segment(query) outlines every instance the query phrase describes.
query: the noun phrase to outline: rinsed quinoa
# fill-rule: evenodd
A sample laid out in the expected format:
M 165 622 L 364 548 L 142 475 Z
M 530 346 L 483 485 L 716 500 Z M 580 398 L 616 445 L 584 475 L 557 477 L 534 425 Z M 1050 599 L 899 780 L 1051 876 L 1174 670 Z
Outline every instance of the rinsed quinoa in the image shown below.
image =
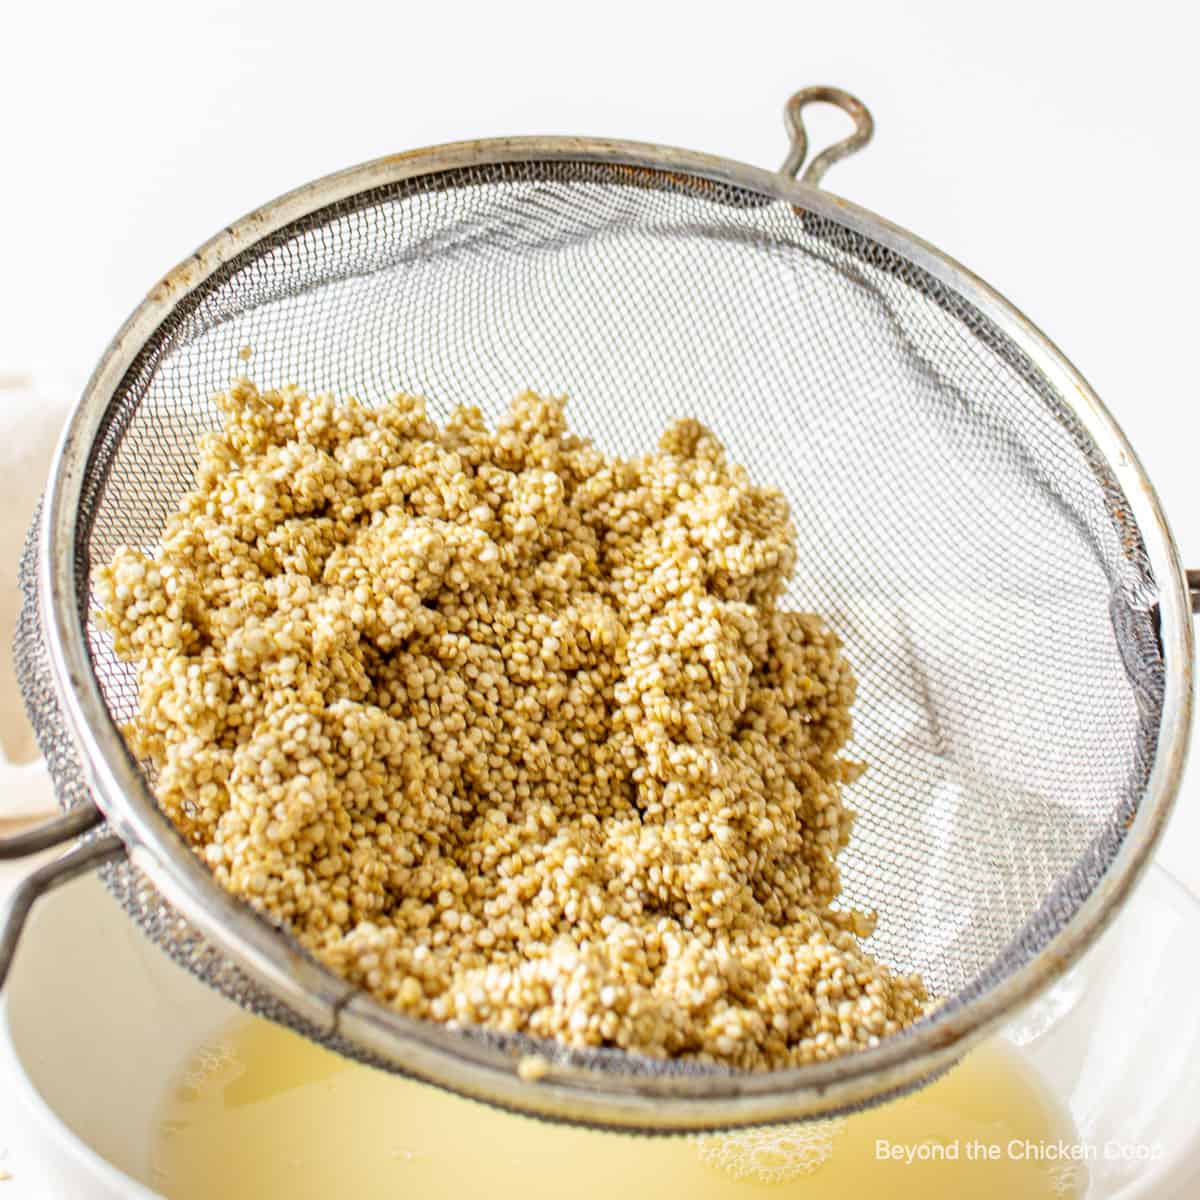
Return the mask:
M 563 400 L 522 394 L 492 432 L 476 408 L 457 408 L 439 430 L 421 400 L 403 395 L 380 408 L 241 381 L 217 399 L 224 428 L 202 439 L 196 480 L 152 555 L 124 547 L 96 575 L 98 598 L 118 655 L 138 665 L 139 715 L 126 732 L 133 750 L 156 768 L 158 801 L 223 886 L 288 926 L 318 960 L 412 1016 L 759 1069 L 801 1064 L 867 1045 L 918 1017 L 926 996 L 919 978 L 895 975 L 863 949 L 873 916 L 833 909 L 840 888 L 836 859 L 852 828 L 841 790 L 862 768 L 843 757 L 855 684 L 836 637 L 816 616 L 778 607 L 797 554 L 786 501 L 777 489 L 755 485 L 706 428 L 687 418 L 668 427 L 656 451 L 632 462 L 610 457 L 566 429 Z

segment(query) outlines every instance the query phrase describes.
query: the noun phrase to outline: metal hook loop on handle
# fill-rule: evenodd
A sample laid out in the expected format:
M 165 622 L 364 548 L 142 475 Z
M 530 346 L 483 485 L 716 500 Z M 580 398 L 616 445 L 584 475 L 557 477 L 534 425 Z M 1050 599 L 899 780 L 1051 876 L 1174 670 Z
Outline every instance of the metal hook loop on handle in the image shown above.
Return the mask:
M 808 136 L 803 122 L 802 111 L 805 106 L 820 102 L 832 104 L 846 112 L 854 121 L 855 129 L 849 136 L 820 152 L 809 164 L 802 177 L 802 183 L 817 186 L 830 166 L 861 149 L 871 140 L 874 130 L 874 121 L 868 109 L 858 98 L 839 88 L 825 85 L 816 85 L 799 90 L 789 100 L 785 108 L 785 120 L 792 139 L 791 149 L 780 170 L 785 175 L 796 177 L 804 163 L 808 150 Z

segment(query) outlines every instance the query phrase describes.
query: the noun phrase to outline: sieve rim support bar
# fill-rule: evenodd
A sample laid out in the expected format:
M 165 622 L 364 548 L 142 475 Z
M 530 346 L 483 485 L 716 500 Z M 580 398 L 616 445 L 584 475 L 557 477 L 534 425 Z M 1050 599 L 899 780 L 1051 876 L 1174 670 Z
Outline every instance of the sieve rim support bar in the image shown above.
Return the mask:
M 12 836 L 0 839 L 0 861 L 8 861 L 25 857 L 61 844 L 90 831 L 104 822 L 104 815 L 94 803 L 89 801 L 72 808 L 51 820 Z
M 34 871 L 21 882 L 8 897 L 0 914 L 0 991 L 2 991 L 26 922 L 36 901 L 46 894 L 102 865 L 122 859 L 127 853 L 125 844 L 115 835 L 106 836 L 78 844 L 61 857 Z

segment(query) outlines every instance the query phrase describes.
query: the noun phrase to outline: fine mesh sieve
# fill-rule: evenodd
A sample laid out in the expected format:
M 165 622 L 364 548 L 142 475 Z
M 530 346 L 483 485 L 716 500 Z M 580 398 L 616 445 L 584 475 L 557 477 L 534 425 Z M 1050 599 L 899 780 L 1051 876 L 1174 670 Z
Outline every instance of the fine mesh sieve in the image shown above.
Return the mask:
M 353 1057 L 537 1116 L 650 1131 L 725 1127 L 826 1115 L 879 1101 L 933 1077 L 1050 983 L 1101 932 L 1145 863 L 1176 794 L 1190 723 L 1192 649 L 1187 586 L 1155 497 L 1129 447 L 1093 393 L 1060 354 L 999 296 L 933 248 L 815 186 L 826 166 L 870 138 L 870 116 L 838 89 L 811 88 L 788 104 L 795 144 L 781 174 L 689 152 L 631 143 L 539 138 L 466 143 L 392 156 L 309 185 L 240 220 L 165 277 L 115 338 L 70 420 L 22 567 L 25 603 L 15 649 L 29 710 L 67 815 L 54 827 L 1 848 L 9 856 L 95 826 L 80 845 L 18 892 L 0 950 L 6 961 L 25 913 L 39 892 L 97 864 L 123 907 L 166 952 L 238 1003 Z M 643 452 L 671 418 L 690 414 L 712 427 L 753 476 L 785 490 L 799 535 L 799 557 L 787 604 L 821 613 L 840 634 L 859 681 L 852 752 L 870 767 L 846 795 L 858 819 L 841 861 L 845 904 L 879 910 L 870 951 L 900 972 L 919 971 L 942 1002 L 912 1027 L 870 1049 L 808 1067 L 754 1074 L 442 1027 L 392 1013 L 309 958 L 286 933 L 222 890 L 154 805 L 153 780 L 128 751 L 117 727 L 135 714 L 135 675 L 93 620 L 89 573 L 122 543 L 154 549 L 165 519 L 192 484 L 197 435 L 220 424 L 209 398 L 246 369 L 237 352 L 253 346 L 253 377 L 380 403 L 399 391 L 426 395 L 434 418 L 467 401 L 492 418 L 522 389 L 569 395 L 571 425 L 611 454 Z M 814 160 L 801 184 L 791 178 L 807 154 L 799 110 L 814 99 L 839 104 L 857 120 L 856 134 Z M 550 1075 L 535 1084 L 517 1076 L 518 1056 L 536 1049 L 551 1061 Z

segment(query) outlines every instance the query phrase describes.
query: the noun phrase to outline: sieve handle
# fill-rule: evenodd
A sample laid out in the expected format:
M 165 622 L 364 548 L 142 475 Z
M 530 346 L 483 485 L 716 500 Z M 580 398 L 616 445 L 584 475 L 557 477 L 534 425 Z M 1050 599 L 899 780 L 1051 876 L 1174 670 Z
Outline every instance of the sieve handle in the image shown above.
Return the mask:
M 24 925 L 34 904 L 41 896 L 105 863 L 115 861 L 126 854 L 126 847 L 120 839 L 111 835 L 76 845 L 64 855 L 35 870 L 13 889 L 0 913 L 0 990 L 4 986 Z M 103 822 L 103 814 L 89 801 L 36 828 L 0 841 L 0 859 L 16 859 L 47 849 L 79 836 Z
M 25 857 L 60 844 L 86 832 L 102 823 L 105 817 L 91 801 L 72 807 L 65 813 L 34 828 L 10 837 L 0 839 L 0 861 Z
M 1188 588 L 1191 610 L 1193 614 L 1200 614 L 1200 570 L 1190 569 L 1186 571 L 1186 580 Z
M 828 168 L 868 144 L 874 133 L 874 120 L 866 106 L 855 96 L 839 88 L 826 85 L 814 85 L 796 92 L 788 101 L 785 108 L 785 120 L 792 139 L 791 149 L 779 172 L 795 178 L 804 164 L 808 151 L 808 134 L 803 122 L 802 110 L 812 103 L 829 103 L 839 108 L 851 117 L 855 125 L 854 131 L 847 137 L 822 151 L 811 160 L 801 179 L 803 183 L 818 186 Z

